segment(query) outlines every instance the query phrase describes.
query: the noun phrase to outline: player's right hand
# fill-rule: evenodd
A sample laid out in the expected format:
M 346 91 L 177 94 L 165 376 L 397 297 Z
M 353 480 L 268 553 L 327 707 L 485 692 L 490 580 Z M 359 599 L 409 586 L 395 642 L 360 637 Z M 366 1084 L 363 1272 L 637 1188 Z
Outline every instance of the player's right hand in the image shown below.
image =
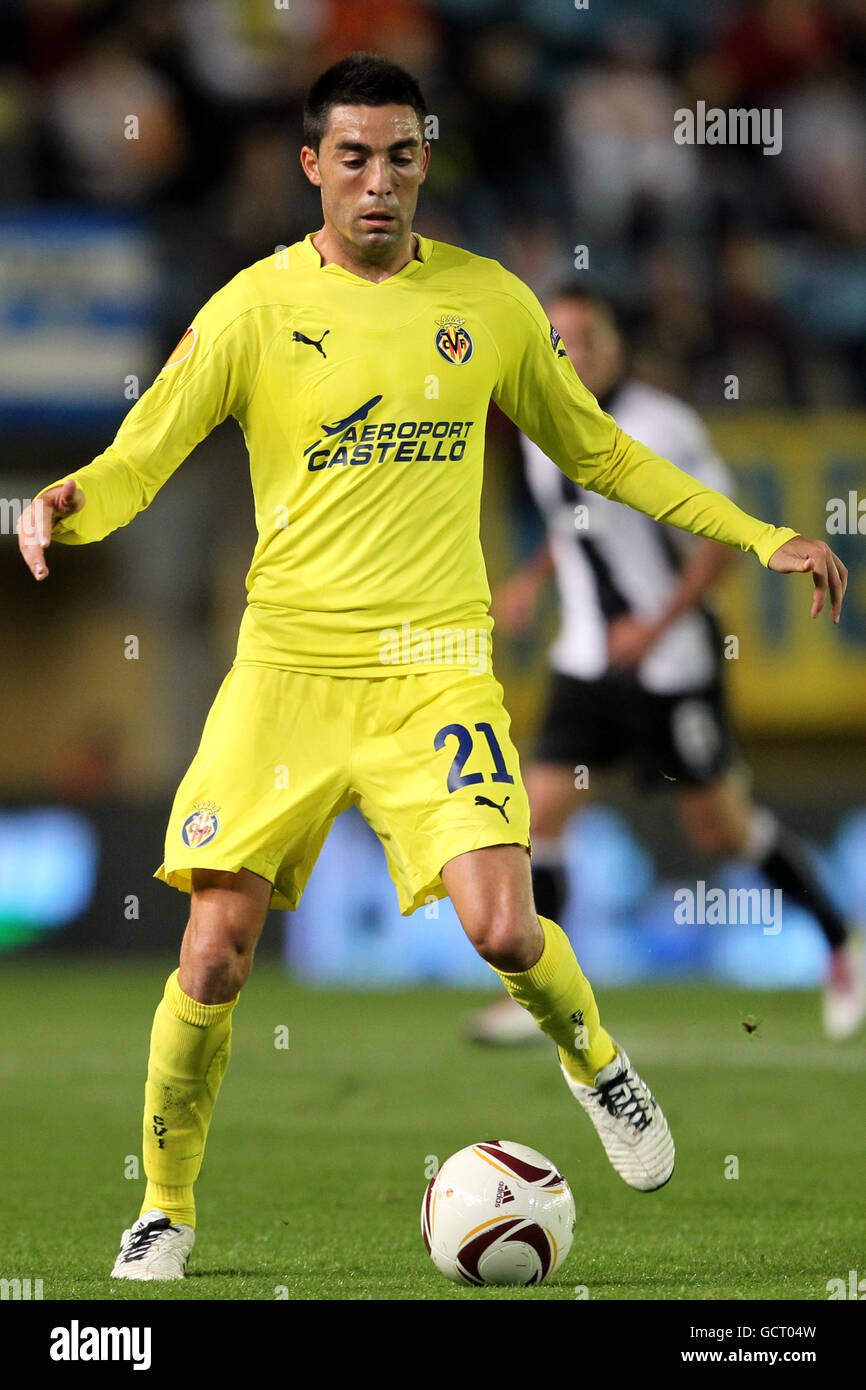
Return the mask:
M 50 489 L 35 499 L 19 519 L 18 526 L 19 547 L 25 562 L 37 580 L 43 580 L 49 573 L 45 558 L 45 550 L 51 542 L 51 535 L 55 521 L 78 512 L 85 505 L 85 495 L 72 477 Z

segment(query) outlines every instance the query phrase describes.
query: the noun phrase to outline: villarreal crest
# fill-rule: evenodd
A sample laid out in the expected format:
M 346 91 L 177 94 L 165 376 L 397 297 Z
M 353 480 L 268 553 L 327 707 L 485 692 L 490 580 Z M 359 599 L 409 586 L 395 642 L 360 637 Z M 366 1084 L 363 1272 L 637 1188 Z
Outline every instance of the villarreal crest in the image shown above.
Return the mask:
M 465 325 L 464 319 L 454 315 L 443 315 L 438 321 L 439 325 L 435 340 L 437 350 L 447 361 L 460 365 L 469 361 L 474 352 L 474 343 Z
M 206 803 L 196 807 L 192 814 L 185 819 L 181 828 L 181 837 L 185 845 L 191 848 L 197 848 L 207 843 L 214 838 L 219 828 L 219 821 L 216 813 L 217 807 Z

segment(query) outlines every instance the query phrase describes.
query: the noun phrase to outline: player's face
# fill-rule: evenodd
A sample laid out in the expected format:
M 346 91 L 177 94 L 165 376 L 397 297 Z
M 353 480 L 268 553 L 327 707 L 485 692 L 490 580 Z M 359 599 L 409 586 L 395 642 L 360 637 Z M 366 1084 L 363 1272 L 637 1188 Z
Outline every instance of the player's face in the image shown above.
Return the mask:
M 569 299 L 556 299 L 547 306 L 548 317 L 556 329 L 580 379 L 595 396 L 603 395 L 615 384 L 623 369 L 623 347 L 618 331 L 601 306 Z
M 425 178 L 430 152 L 429 144 L 424 141 L 418 115 L 411 107 L 391 105 L 375 107 L 359 106 L 333 106 L 318 153 L 306 146 L 302 152 L 302 164 L 310 181 L 321 188 L 325 225 L 362 260 L 384 263 L 408 241 L 420 187 Z

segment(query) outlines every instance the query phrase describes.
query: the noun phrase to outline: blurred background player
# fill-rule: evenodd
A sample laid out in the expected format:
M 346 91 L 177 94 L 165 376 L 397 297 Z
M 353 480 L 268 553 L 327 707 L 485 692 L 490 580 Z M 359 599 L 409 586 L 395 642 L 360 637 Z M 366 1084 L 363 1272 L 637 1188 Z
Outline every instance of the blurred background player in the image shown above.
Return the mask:
M 818 879 L 805 846 L 771 811 L 756 804 L 732 735 L 723 682 L 721 634 L 707 597 L 734 557 L 729 548 L 710 540 L 693 538 L 573 484 L 525 434 L 520 436 L 528 483 L 546 526 L 546 538 L 532 559 L 498 589 L 493 602 L 498 630 L 514 636 L 530 628 L 548 578 L 555 576 L 561 608 L 561 627 L 549 655 L 551 673 L 533 760 L 525 776 L 531 809 L 534 893 L 539 912 L 561 922 L 568 890 L 562 833 L 598 773 L 625 759 L 633 764 L 645 790 L 670 787 L 685 834 L 699 849 L 752 862 L 788 900 L 810 911 L 828 943 L 830 960 L 821 1004 L 824 1030 L 834 1040 L 853 1036 L 866 1015 L 862 949 Z M 568 285 L 547 297 L 546 308 L 579 375 L 621 427 L 712 488 L 731 495 L 734 483 L 692 407 L 631 377 L 625 342 L 611 302 L 601 291 Z M 487 1007 L 473 1020 L 472 1037 L 483 1042 L 516 1042 L 541 1038 L 528 1014 L 505 998 Z M 583 784 L 575 775 L 581 767 L 589 773 Z

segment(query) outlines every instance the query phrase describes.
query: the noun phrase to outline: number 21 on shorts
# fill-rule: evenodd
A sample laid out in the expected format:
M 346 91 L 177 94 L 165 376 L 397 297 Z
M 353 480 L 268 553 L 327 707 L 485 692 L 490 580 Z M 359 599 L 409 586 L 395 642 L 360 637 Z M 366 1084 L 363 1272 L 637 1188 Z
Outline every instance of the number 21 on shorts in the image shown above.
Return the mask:
M 457 748 L 448 775 L 447 784 L 449 792 L 453 792 L 459 788 L 483 782 L 486 778 L 482 772 L 463 773 L 463 769 L 473 750 L 474 744 L 473 735 L 466 726 L 458 723 L 451 723 L 441 728 L 434 737 L 434 749 L 441 752 L 450 737 L 457 738 Z M 515 778 L 507 772 L 501 747 L 489 722 L 479 722 L 474 725 L 474 730 L 484 736 L 492 759 L 493 767 L 489 780 L 495 783 L 513 784 Z

